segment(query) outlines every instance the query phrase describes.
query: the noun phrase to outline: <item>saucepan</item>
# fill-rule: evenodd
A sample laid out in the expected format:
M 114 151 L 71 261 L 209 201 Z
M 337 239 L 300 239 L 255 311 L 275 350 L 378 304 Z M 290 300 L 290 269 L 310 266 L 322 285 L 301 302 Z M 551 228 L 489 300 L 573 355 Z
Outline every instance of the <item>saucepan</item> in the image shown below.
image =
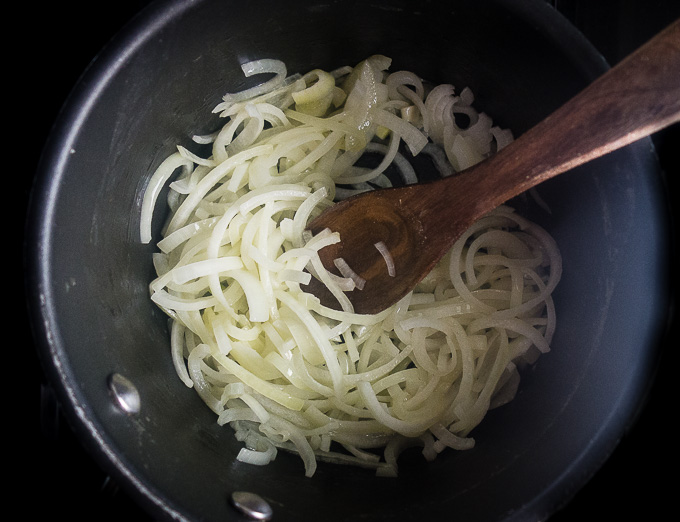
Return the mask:
M 240 65 L 261 58 L 281 59 L 292 73 L 354 65 L 374 53 L 392 57 L 394 68 L 416 71 L 421 77 L 472 89 L 477 105 L 519 136 L 607 69 L 607 65 L 591 44 L 560 15 L 540 0 L 363 1 L 291 1 L 164 0 L 151 3 L 103 50 L 74 89 L 45 148 L 33 188 L 27 240 L 27 284 L 39 357 L 71 427 L 97 462 L 155 519 L 219 521 L 249 519 L 233 503 L 234 492 L 253 493 L 266 502 L 275 520 L 543 520 L 566 504 L 603 464 L 633 420 L 652 378 L 669 309 L 667 214 L 659 170 L 650 140 L 644 140 L 539 186 L 541 206 L 523 198 L 522 207 L 555 238 L 563 257 L 563 277 L 554 295 L 558 321 L 551 349 L 525 373 L 514 401 L 491 411 L 474 431 L 475 447 L 465 451 L 444 451 L 432 463 L 406 456 L 398 477 L 379 477 L 364 469 L 321 462 L 314 476 L 306 478 L 299 457 L 282 451 L 267 467 L 242 463 L 236 458 L 241 446 L 228 426 L 219 426 L 212 411 L 178 379 L 170 356 L 167 318 L 149 298 L 154 244 L 138 240 L 142 193 L 156 166 L 175 148 L 215 129 L 219 116 L 211 112 L 224 94 L 249 86 Z

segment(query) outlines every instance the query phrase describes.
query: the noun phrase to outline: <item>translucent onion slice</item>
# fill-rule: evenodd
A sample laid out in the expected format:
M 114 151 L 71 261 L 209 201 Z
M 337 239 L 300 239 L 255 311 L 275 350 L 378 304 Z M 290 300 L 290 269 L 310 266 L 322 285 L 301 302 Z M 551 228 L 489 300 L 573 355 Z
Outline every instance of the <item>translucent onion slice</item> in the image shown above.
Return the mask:
M 259 85 L 234 93 L 227 94 L 222 98 L 227 102 L 235 102 L 244 100 L 264 94 L 273 90 L 282 84 L 287 74 L 287 69 L 285 63 L 279 60 L 273 59 L 262 59 L 248 62 L 241 65 L 241 69 L 246 77 L 250 77 L 259 74 L 273 73 L 274 77 Z
M 333 263 L 344 277 L 349 278 L 353 280 L 355 284 L 357 289 L 362 290 L 366 282 L 366 280 L 357 274 L 349 265 L 343 258 L 336 258 Z
M 376 242 L 374 245 L 384 259 L 387 266 L 388 274 L 389 276 L 394 277 L 396 276 L 396 272 L 395 267 L 394 260 L 387 246 L 383 241 Z

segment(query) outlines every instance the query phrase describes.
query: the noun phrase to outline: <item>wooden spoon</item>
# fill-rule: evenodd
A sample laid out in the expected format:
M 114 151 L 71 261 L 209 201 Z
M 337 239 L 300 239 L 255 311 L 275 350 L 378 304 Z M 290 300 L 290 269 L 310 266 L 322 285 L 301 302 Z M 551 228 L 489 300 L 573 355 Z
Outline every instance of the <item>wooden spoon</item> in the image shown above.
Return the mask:
M 324 248 L 319 252 L 324 266 L 336 274 L 334 259 L 343 258 L 366 282 L 362 290 L 355 289 L 347 294 L 357 313 L 374 315 L 397 302 L 421 281 L 468 227 L 481 217 L 508 200 L 548 179 L 649 135 L 680 119 L 680 19 L 602 76 L 559 109 L 492 157 L 456 175 L 431 182 L 373 191 L 349 198 L 329 208 L 309 224 L 308 229 L 315 234 L 327 228 L 340 234 L 341 242 Z M 307 287 L 326 305 L 339 310 L 339 303 L 317 282 Z M 387 262 L 375 245 L 380 242 L 386 246 L 394 263 L 394 275 L 389 275 Z

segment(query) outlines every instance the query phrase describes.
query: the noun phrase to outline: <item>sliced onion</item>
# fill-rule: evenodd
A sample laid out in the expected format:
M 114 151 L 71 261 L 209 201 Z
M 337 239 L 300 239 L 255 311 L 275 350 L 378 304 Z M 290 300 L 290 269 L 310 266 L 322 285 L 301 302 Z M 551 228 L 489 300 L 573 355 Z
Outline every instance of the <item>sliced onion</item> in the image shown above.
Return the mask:
M 143 194 L 141 209 L 140 224 L 140 239 L 142 243 L 148 243 L 152 240 L 151 224 L 153 211 L 155 209 L 158 197 L 162 189 L 170 178 L 179 167 L 187 173 L 193 170 L 193 164 L 191 160 L 184 157 L 178 152 L 166 159 L 162 162 L 151 177 Z
M 246 62 L 240 66 L 245 76 L 248 77 L 259 74 L 273 73 L 276 76 L 261 84 L 239 92 L 224 95 L 223 99 L 228 102 L 235 102 L 244 100 L 270 92 L 283 83 L 287 73 L 287 69 L 285 63 L 279 60 L 271 59 L 262 59 Z
M 342 276 L 352 279 L 359 290 L 363 290 L 366 280 L 364 279 L 355 272 L 343 258 L 336 258 L 334 261 L 335 266 L 337 267 L 340 272 Z
M 421 80 L 409 71 L 388 72 L 392 60 L 379 54 L 351 67 L 288 76 L 284 65 L 276 60 L 258 60 L 244 65 L 244 75 L 274 74 L 269 80 L 244 92 L 229 94 L 215 109 L 226 121 L 217 133 L 194 137 L 194 142 L 212 145 L 212 155 L 204 158 L 181 146 L 152 176 L 144 198 L 140 236 L 150 241 L 150 216 L 160 190 L 167 186 L 169 216 L 153 259 L 156 276 L 149 285 L 152 300 L 171 320 L 170 356 L 182 383 L 193 388 L 217 415 L 217 424 L 231 426 L 237 439 L 246 445 L 236 459 L 257 465 L 270 463 L 279 447 L 300 454 L 307 476 L 314 475 L 318 460 L 362 466 L 384 477 L 398 474 L 397 457 L 408 447 L 419 446 L 428 461 L 446 448 L 469 449 L 475 443 L 470 434 L 490 408 L 509 400 L 517 390 L 518 365 L 530 363 L 549 349 L 556 322 L 551 294 L 562 274 L 560 251 L 547 233 L 503 206 L 471 226 L 432 273 L 397 304 L 375 316 L 355 313 L 347 292 L 360 290 L 367 282 L 341 258 L 334 260 L 339 276 L 321 264 L 320 250 L 342 239 L 329 229 L 312 236 L 307 224 L 327 206 L 351 193 L 392 186 L 391 168 L 408 184 L 417 181 L 416 172 L 399 147 L 430 156 L 442 176 L 472 164 L 508 144 L 513 137 L 472 106 L 474 95 L 467 87 L 457 94 L 452 85 L 436 86 L 426 94 Z M 305 290 L 315 277 L 339 300 L 339 310 L 322 305 L 319 299 Z M 394 261 L 384 241 L 374 245 L 384 258 L 389 275 L 396 276 Z M 376 168 L 363 167 L 359 161 L 366 152 L 384 155 Z M 169 184 L 178 168 L 183 174 Z M 382 447 L 382 456 L 368 452 Z
M 383 257 L 387 266 L 388 274 L 392 277 L 396 276 L 395 266 L 393 258 L 389 250 L 384 242 L 380 241 L 374 244 L 374 245 Z

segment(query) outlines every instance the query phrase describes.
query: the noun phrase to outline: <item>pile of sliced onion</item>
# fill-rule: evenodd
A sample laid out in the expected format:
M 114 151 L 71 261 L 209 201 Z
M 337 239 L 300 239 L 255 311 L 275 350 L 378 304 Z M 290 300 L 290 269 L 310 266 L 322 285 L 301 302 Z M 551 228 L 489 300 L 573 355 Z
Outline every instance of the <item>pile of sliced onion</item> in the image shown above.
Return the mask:
M 215 110 L 226 122 L 212 136 L 194 136 L 195 143 L 212 148 L 204 157 L 181 146 L 152 174 L 142 203 L 141 242 L 151 242 L 153 212 L 162 188 L 169 186 L 168 215 L 153 261 L 158 276 L 150 283 L 151 298 L 171 319 L 170 352 L 180 380 L 195 390 L 216 415 L 219 425 L 230 425 L 244 446 L 237 459 L 256 465 L 268 464 L 281 448 L 300 454 L 307 477 L 313 475 L 319 460 L 363 466 L 382 476 L 396 476 L 398 455 L 406 448 L 420 445 L 425 459 L 432 460 L 446 448 L 465 450 L 475 445 L 471 433 L 489 409 L 511 400 L 519 382 L 518 368 L 548 351 L 556 323 L 551 295 L 562 273 L 559 249 L 547 232 L 503 206 L 476 222 L 418 287 L 394 306 L 375 316 L 355 314 L 346 293 L 360 291 L 366 281 L 341 259 L 336 261 L 338 272 L 328 272 L 319 259 L 319 250 L 342 239 L 330 229 L 312 237 L 305 231 L 307 223 L 335 201 L 353 193 L 417 179 L 403 152 L 428 155 L 445 176 L 494 153 L 513 138 L 472 107 L 472 92 L 443 85 L 428 89 L 412 71 L 388 72 L 392 60 L 378 54 L 352 67 L 289 75 L 284 64 L 274 59 L 243 64 L 244 75 L 268 73 L 271 79 L 244 92 L 228 94 Z M 304 289 L 311 277 L 319 278 L 338 299 L 341 310 L 327 308 Z M 382 157 L 376 167 L 361 163 L 368 153 Z M 382 244 L 376 244 L 390 269 L 391 256 Z

